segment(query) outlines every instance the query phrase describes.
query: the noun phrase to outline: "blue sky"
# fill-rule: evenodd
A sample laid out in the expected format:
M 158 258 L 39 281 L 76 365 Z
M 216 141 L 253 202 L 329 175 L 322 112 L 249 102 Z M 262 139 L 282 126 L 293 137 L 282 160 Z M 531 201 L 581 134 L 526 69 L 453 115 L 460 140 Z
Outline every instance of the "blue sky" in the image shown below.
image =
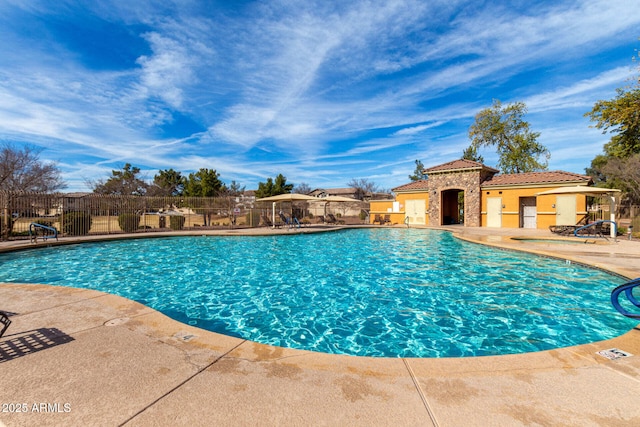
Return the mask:
M 352 178 L 367 178 L 386 190 L 407 182 L 417 159 L 430 166 L 457 159 L 469 142 L 467 131 L 476 113 L 498 99 L 505 103 L 524 101 L 530 111 L 525 118 L 551 153 L 549 169 L 582 173 L 610 136 L 601 134 L 583 115 L 600 99 L 609 99 L 637 73 L 637 63 L 632 62 L 640 33 L 640 12 L 632 0 L 525 1 L 411 0 L 290 1 L 286 0 L 244 1 L 125 1 L 3 0 L 0 4 L 0 142 L 41 147 L 41 159 L 58 163 L 70 191 L 88 191 L 87 182 L 107 177 L 128 162 L 140 168 L 149 181 L 161 169 L 173 168 L 186 174 L 204 167 L 217 170 L 226 184 L 234 180 L 252 190 L 259 183 L 282 172 L 292 184 L 306 183 L 313 188 L 345 187 Z M 484 150 L 485 163 L 493 167 L 497 160 L 493 150 Z

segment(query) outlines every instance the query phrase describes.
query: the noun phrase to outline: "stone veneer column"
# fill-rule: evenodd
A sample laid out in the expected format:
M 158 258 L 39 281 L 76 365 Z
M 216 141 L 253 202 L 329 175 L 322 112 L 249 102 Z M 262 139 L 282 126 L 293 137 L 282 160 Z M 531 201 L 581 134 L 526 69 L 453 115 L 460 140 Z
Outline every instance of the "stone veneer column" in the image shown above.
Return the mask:
M 469 171 L 459 171 L 439 173 L 429 173 L 429 225 L 436 226 L 441 225 L 441 195 L 442 191 L 456 189 L 464 191 L 464 226 L 475 227 L 480 226 L 481 206 L 480 175 L 480 170 L 471 170 Z

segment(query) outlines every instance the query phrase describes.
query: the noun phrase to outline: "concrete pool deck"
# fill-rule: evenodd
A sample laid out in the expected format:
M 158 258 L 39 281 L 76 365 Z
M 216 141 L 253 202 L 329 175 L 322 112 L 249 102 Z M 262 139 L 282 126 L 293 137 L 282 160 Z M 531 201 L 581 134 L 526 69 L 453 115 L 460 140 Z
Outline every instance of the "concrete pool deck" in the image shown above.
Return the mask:
M 0 310 L 9 312 L 12 323 L 0 342 L 0 426 L 63 425 L 145 426 L 150 425 L 315 425 L 516 426 L 521 425 L 630 426 L 640 425 L 640 329 L 636 328 L 617 338 L 586 345 L 518 355 L 433 359 L 353 357 L 279 348 L 212 333 L 177 322 L 149 308 L 124 298 L 90 290 L 41 285 L 0 284 Z M 597 266 L 630 277 L 640 277 L 640 242 L 623 240 L 602 244 L 546 242 L 552 235 L 546 230 L 498 229 L 452 227 L 464 239 L 508 248 L 523 249 Z M 611 360 L 597 353 L 614 347 L 634 355 Z M 0 251 L 30 243 L 7 242 L 0 244 Z M 515 241 L 510 236 L 524 236 L 535 240 Z

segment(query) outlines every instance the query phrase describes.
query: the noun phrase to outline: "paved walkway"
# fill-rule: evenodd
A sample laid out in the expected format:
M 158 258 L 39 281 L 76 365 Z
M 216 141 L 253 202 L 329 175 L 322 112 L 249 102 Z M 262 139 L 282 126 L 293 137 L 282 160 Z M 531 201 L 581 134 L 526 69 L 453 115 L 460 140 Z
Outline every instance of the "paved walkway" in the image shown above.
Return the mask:
M 561 425 L 584 426 L 640 426 L 640 329 L 635 329 L 616 339 L 582 346 L 526 354 L 491 357 L 430 359 L 349 357 L 278 348 L 216 334 L 182 324 L 130 300 L 96 291 L 40 285 L 0 284 L 0 309 L 11 312 L 12 324 L 0 342 L 0 425 L 9 426 L 118 426 L 305 425 L 418 426 L 540 426 Z M 511 240 L 513 235 L 546 240 L 551 233 L 538 231 L 454 228 L 465 239 L 512 248 L 528 249 L 580 262 L 592 263 L 630 277 L 640 277 L 640 242 L 622 240 L 605 244 L 571 244 Z M 635 356 L 611 360 L 598 355 L 597 351 L 618 348 Z

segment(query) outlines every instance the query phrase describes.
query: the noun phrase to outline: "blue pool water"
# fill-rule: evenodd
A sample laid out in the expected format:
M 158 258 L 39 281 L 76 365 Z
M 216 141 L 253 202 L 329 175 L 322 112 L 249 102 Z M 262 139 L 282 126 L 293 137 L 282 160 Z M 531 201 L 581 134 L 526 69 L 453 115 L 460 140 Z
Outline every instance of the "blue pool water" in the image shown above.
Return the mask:
M 39 283 L 94 289 L 124 296 L 149 306 L 177 320 L 209 330 L 266 344 L 325 352 L 367 356 L 410 357 L 457 357 L 529 352 L 586 343 L 619 336 L 637 323 L 618 314 L 609 303 L 610 290 L 625 281 L 621 278 L 575 264 L 517 252 L 504 251 L 458 240 L 444 231 L 392 228 L 345 230 L 337 232 L 264 237 L 224 236 L 154 238 L 96 243 L 31 250 L 0 255 L 0 282 Z

